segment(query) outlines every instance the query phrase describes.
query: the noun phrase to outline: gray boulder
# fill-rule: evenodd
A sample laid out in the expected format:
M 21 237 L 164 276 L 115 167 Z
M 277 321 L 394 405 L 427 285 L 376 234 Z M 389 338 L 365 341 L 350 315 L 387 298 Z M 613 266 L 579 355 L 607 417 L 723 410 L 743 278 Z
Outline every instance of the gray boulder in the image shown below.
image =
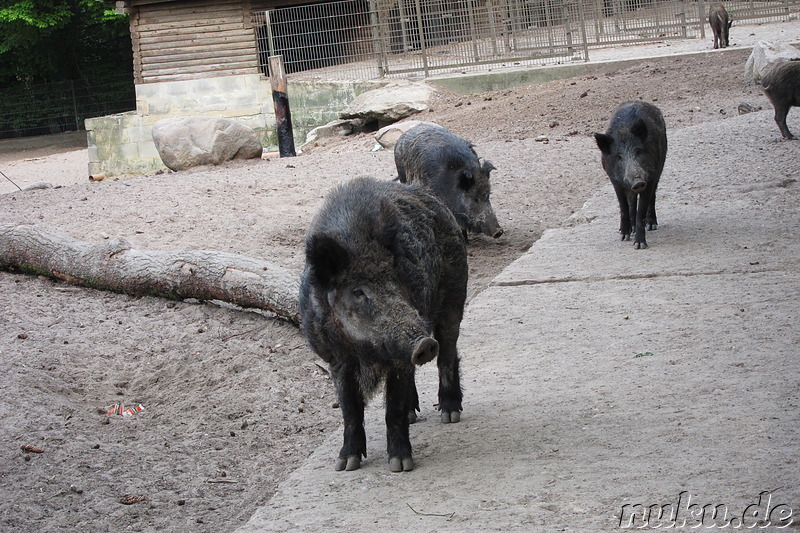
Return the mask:
M 428 109 L 428 101 L 435 91 L 433 87 L 425 83 L 400 80 L 388 84 L 383 87 L 365 92 L 356 97 L 340 115 L 341 119 L 361 118 L 368 122 L 378 122 L 380 126 L 392 123 Z
M 315 128 L 308 132 L 304 146 L 310 145 L 325 137 L 342 136 L 347 136 L 356 133 L 364 132 L 364 120 L 360 119 L 337 119 L 326 124 Z
M 379 129 L 375 134 L 375 138 L 378 144 L 387 149 L 393 148 L 403 133 L 416 126 L 422 124 L 434 124 L 430 122 L 415 120 L 409 120 L 391 124 Z
M 800 50 L 788 44 L 771 42 L 762 40 L 755 45 L 745 65 L 745 79 L 759 85 L 762 77 L 766 71 L 775 61 L 782 60 L 796 60 L 800 59 Z
M 159 155 L 166 166 L 175 171 L 201 165 L 216 165 L 235 159 L 252 159 L 261 157 L 263 149 L 258 137 L 252 129 L 232 119 L 213 117 L 179 117 L 159 120 L 152 126 L 152 137 Z

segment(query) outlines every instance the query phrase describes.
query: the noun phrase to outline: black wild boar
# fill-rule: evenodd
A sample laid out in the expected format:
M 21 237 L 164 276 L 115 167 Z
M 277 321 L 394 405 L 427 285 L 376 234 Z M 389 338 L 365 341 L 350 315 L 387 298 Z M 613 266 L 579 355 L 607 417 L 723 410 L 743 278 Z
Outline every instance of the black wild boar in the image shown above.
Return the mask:
M 622 240 L 629 240 L 633 227 L 635 230 L 635 248 L 646 248 L 645 228 L 655 230 L 658 226 L 655 204 L 657 187 L 664 166 L 667 149 L 666 125 L 660 110 L 652 104 L 637 101 L 623 103 L 613 112 L 606 133 L 595 133 L 595 139 L 601 151 L 602 165 L 614 187 L 620 208 Z
M 789 131 L 786 121 L 789 110 L 793 106 L 800 106 L 800 60 L 781 60 L 770 67 L 762 78 L 761 83 L 764 92 L 774 107 L 775 111 L 774 117 L 783 137 L 787 139 L 795 139 L 794 135 Z
M 412 128 L 403 134 L 395 145 L 394 154 L 399 181 L 403 183 L 415 183 L 429 189 L 445 203 L 455 216 L 466 237 L 467 232 L 482 233 L 497 239 L 504 233 L 498 222 L 490 201 L 490 172 L 496 168 L 488 161 L 481 162 L 471 144 L 440 126 L 430 123 L 423 123 Z
M 728 47 L 729 43 L 729 31 L 732 24 L 732 20 L 722 3 L 712 3 L 709 9 L 708 21 L 713 32 L 714 40 L 713 48 L 715 49 Z
M 313 220 L 306 237 L 306 265 L 301 277 L 300 300 L 301 330 L 314 351 L 330 365 L 344 421 L 344 442 L 335 465 L 336 470 L 356 470 L 367 453 L 363 414 L 367 398 L 384 382 L 389 467 L 394 473 L 414 469 L 408 424 L 420 406 L 415 383 L 415 367 L 437 358 L 439 373 L 439 406 L 441 422 L 459 422 L 462 404 L 457 343 L 466 295 L 467 271 L 466 245 L 456 220 L 443 203 L 423 188 L 367 178 L 356 179 L 332 191 Z

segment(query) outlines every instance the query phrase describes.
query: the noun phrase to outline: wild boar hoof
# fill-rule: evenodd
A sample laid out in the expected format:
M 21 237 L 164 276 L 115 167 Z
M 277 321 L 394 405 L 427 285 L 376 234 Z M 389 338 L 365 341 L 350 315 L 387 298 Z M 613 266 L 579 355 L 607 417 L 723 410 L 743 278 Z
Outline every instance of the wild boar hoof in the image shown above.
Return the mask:
M 634 245 L 635 249 L 646 249 L 648 246 L 646 242 L 635 242 Z
M 348 471 L 353 471 L 359 469 L 361 465 L 361 458 L 358 456 L 350 456 L 346 458 L 338 458 L 335 465 L 335 471 L 341 471 L 343 470 Z
M 391 472 L 395 472 L 412 471 L 414 468 L 414 463 L 412 458 L 408 458 L 402 459 L 398 457 L 391 457 L 389 460 L 389 467 Z
M 622 233 L 621 236 L 621 240 L 624 241 L 629 241 L 631 237 L 632 236 L 628 233 Z
M 658 225 L 653 223 L 650 223 L 646 225 L 646 229 L 649 231 L 654 231 L 658 229 Z
M 440 415 L 440 419 L 442 423 L 458 423 L 460 420 L 460 411 L 442 411 Z

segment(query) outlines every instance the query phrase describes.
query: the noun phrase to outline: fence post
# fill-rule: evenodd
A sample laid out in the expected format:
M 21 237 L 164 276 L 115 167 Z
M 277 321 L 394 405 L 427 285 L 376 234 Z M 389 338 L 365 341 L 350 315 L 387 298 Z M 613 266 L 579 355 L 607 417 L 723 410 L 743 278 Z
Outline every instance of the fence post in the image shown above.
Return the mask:
M 554 24 L 552 10 L 551 6 L 551 2 L 546 1 L 544 5 L 545 9 L 545 20 L 547 29 L 549 49 L 550 54 L 555 54 L 553 28 Z
M 705 13 L 704 0 L 698 0 L 699 17 L 700 35 L 701 39 L 705 40 Z
M 679 11 L 678 15 L 681 28 L 681 35 L 684 39 L 687 38 L 688 33 L 687 28 L 686 5 L 685 0 L 679 0 Z
M 281 55 L 269 56 L 269 66 L 270 78 L 276 121 L 280 157 L 291 157 L 296 155 L 294 143 L 287 88 L 287 81 L 284 68 L 283 59 Z
M 74 80 L 70 80 L 70 85 L 72 97 L 74 117 L 75 117 L 76 131 L 81 129 L 79 121 L 78 106 L 76 97 L 75 92 L 74 84 Z
M 504 37 L 504 44 L 508 53 L 513 49 L 515 51 L 519 50 L 517 42 L 517 33 L 520 29 L 520 10 L 518 2 L 515 0 L 508 0 L 507 6 L 508 18 L 508 22 L 503 24 L 503 28 L 506 33 Z
M 370 8 L 370 21 L 373 43 L 373 53 L 375 54 L 377 63 L 378 74 L 381 78 L 385 77 L 386 71 L 385 67 L 386 63 L 385 54 L 385 47 L 383 43 L 383 33 L 380 27 L 380 19 L 376 0 L 370 0 L 369 4 Z
M 267 31 L 268 47 L 269 55 L 271 56 L 275 54 L 274 37 L 272 30 L 271 10 L 264 11 L 265 19 L 265 24 Z
M 407 52 L 410 51 L 410 46 L 408 38 L 408 29 L 406 21 L 407 13 L 406 15 L 405 2 L 407 0 L 398 0 L 398 11 L 400 20 L 402 47 L 403 52 Z
M 496 8 L 495 1 L 491 0 L 487 0 L 486 4 L 487 8 L 488 19 L 489 27 L 489 31 L 491 36 L 491 40 L 492 52 L 494 56 L 498 56 L 497 37 L 497 32 L 495 20 L 496 14 Z
M 598 44 L 600 40 L 600 36 L 605 32 L 605 23 L 604 19 L 605 11 L 603 3 L 603 0 L 596 0 L 594 7 L 594 17 L 593 15 L 595 30 L 595 39 Z
M 473 5 L 473 0 L 466 0 L 467 5 L 468 9 L 468 18 L 469 22 L 472 45 L 473 53 L 473 60 L 477 63 L 479 59 L 479 55 L 478 48 L 476 40 L 478 37 L 475 24 L 475 19 Z
M 425 77 L 429 77 L 429 72 L 428 63 L 426 43 L 425 38 L 420 0 L 415 0 L 416 16 L 417 20 L 420 44 L 420 49 L 422 54 L 424 75 Z
M 586 31 L 585 18 L 585 13 L 583 3 L 579 1 L 578 6 L 578 15 L 580 19 L 580 24 L 581 36 L 583 47 L 583 51 L 584 61 L 589 61 L 589 53 L 588 40 Z
M 565 21 L 566 42 L 567 46 L 567 51 L 570 56 L 572 56 L 574 52 L 573 45 L 572 33 L 573 31 L 572 26 L 572 22 L 568 7 L 566 4 L 562 4 L 562 15 Z

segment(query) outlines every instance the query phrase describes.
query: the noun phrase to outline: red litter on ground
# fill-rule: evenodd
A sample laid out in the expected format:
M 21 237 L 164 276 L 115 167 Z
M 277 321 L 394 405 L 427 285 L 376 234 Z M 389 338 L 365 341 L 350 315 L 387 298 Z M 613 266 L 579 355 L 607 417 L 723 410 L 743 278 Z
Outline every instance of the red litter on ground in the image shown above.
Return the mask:
M 122 404 L 115 404 L 112 408 L 107 411 L 107 415 L 120 415 L 124 417 L 132 416 L 140 412 L 145 410 L 143 406 L 140 403 L 133 407 L 127 408 Z

